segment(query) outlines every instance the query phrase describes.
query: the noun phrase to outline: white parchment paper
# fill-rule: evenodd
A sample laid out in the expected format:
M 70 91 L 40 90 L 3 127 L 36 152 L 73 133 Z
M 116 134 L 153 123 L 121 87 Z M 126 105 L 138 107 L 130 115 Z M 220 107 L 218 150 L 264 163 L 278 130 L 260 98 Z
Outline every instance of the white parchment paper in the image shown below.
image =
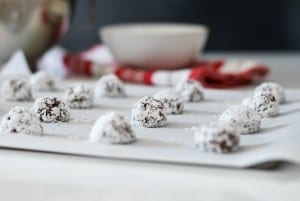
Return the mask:
M 93 124 L 100 115 L 108 111 L 115 110 L 119 111 L 124 114 L 127 119 L 130 120 L 131 108 L 138 99 L 146 95 L 152 95 L 163 88 L 131 85 L 126 85 L 128 97 L 122 99 L 118 98 L 98 98 L 95 102 L 95 108 L 86 110 L 71 110 L 72 120 L 67 123 L 43 124 L 45 135 L 41 137 L 21 135 L 0 135 L 0 147 L 5 148 L 12 148 L 69 154 L 88 156 L 150 161 L 179 163 L 199 165 L 209 165 L 233 167 L 241 168 L 255 165 L 266 162 L 281 161 L 285 161 L 300 164 L 300 90 L 286 90 L 287 102 L 280 107 L 280 116 L 263 120 L 261 132 L 249 135 L 243 135 L 241 138 L 241 147 L 237 152 L 228 154 L 215 154 L 202 152 L 194 147 L 193 142 L 193 132 L 191 128 L 207 122 L 216 121 L 218 117 L 229 105 L 236 104 L 240 104 L 243 98 L 251 95 L 252 91 L 232 90 L 205 90 L 205 101 L 198 103 L 185 103 L 185 112 L 181 115 L 176 115 L 168 116 L 168 123 L 166 127 L 162 128 L 134 128 L 138 139 L 137 143 L 126 145 L 106 145 L 98 143 L 91 143 L 87 140 Z M 13 107 L 18 105 L 31 106 L 33 102 L 7 102 L 1 99 L 0 102 L 0 118 Z M 67 82 L 60 85 L 59 90 L 55 92 L 34 93 L 34 97 L 40 97 L 48 95 L 54 95 L 61 96 L 64 90 L 71 85 L 78 84 L 78 82 Z M 87 81 L 84 83 L 93 87 L 96 82 Z

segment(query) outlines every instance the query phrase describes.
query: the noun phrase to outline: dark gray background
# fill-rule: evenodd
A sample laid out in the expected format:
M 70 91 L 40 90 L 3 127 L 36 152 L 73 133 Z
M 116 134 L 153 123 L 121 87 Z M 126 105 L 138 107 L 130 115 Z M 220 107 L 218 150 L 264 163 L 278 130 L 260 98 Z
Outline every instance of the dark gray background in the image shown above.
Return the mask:
M 226 51 L 249 50 L 300 50 L 300 0 L 76 0 L 71 0 L 73 8 L 72 24 L 69 31 L 62 40 L 61 43 L 64 47 L 74 51 L 79 51 L 86 48 L 99 41 L 98 34 L 98 28 L 110 24 L 129 22 L 181 22 L 205 24 L 210 28 L 210 35 L 207 47 L 208 50 Z

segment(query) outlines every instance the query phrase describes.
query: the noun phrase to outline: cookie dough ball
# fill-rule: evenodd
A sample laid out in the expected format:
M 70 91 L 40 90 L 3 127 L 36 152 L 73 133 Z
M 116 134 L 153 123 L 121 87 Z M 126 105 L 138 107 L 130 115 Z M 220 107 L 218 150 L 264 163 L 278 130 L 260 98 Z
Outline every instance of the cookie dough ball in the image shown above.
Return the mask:
M 122 97 L 126 96 L 123 82 L 116 76 L 112 74 L 108 75 L 105 75 L 100 78 L 97 84 L 95 89 L 95 93 L 96 97 L 104 97 L 102 96 L 111 97 Z
M 236 130 L 230 127 L 225 126 L 214 123 L 209 123 L 211 124 L 204 125 L 199 128 L 195 131 L 194 138 L 194 142 L 197 148 L 199 148 L 204 151 L 210 152 L 221 153 L 233 152 L 234 151 L 238 148 L 239 144 L 240 135 L 239 134 Z
M 100 142 L 110 144 L 127 144 L 136 141 L 136 139 L 135 135 L 131 126 L 120 113 L 114 112 L 109 112 L 100 117 L 99 118 L 94 125 L 90 134 L 90 141 L 95 142 Z
M 166 109 L 164 105 L 162 102 L 151 97 L 146 96 L 139 100 L 134 106 L 132 110 L 132 117 L 131 117 L 133 125 L 139 127 L 150 127 L 148 128 L 155 127 L 161 127 L 166 125 L 167 120 Z
M 88 88 L 83 85 L 79 85 L 72 87 L 67 90 L 65 96 L 64 95 L 66 102 L 70 108 L 75 109 L 82 109 L 91 108 L 93 104 L 93 91 L 89 88 Z
M 250 108 L 254 110 L 258 113 L 263 117 L 272 117 L 278 115 L 279 111 L 279 104 L 275 97 L 272 93 L 268 92 L 262 92 L 258 93 L 255 93 L 253 97 L 251 98 L 247 98 L 243 100 L 243 105 Z
M 165 104 L 167 114 L 178 114 L 182 113 L 184 108 L 184 104 L 179 94 L 175 91 L 171 89 L 167 89 L 163 90 L 154 95 L 154 98 L 161 101 Z
M 32 100 L 32 90 L 28 81 L 24 78 L 12 78 L 4 80 L 1 86 L 1 93 L 4 98 L 4 99 L 14 101 L 28 101 Z
M 176 90 L 180 95 L 183 100 L 187 102 L 198 102 L 203 100 L 204 96 L 203 92 L 203 88 L 201 84 L 197 81 L 193 80 L 186 80 L 181 82 L 176 86 Z
M 40 91 L 53 91 L 55 88 L 55 81 L 54 79 L 48 72 L 44 71 L 40 71 L 34 74 L 30 77 L 30 84 L 33 90 Z
M 70 116 L 69 109 L 64 101 L 60 100 L 59 98 L 50 96 L 51 97 L 45 97 L 37 99 L 34 104 L 32 109 L 36 114 L 42 122 L 50 123 L 51 122 L 64 122 L 68 121 Z
M 1 133 L 10 134 L 21 134 L 38 135 L 38 136 L 42 135 L 43 131 L 43 129 L 37 116 L 33 113 L 31 109 L 26 107 L 17 106 L 9 111 L 2 119 L 1 121 L 0 130 Z
M 284 103 L 285 101 L 285 97 L 284 88 L 280 85 L 278 83 L 272 82 L 267 82 L 263 83 L 255 88 L 255 92 L 253 93 L 269 92 L 273 94 L 278 102 L 280 103 Z
M 236 105 L 234 106 L 230 106 L 219 118 L 219 123 L 222 125 L 228 126 L 234 128 L 238 133 L 243 134 L 247 134 L 254 133 L 258 131 L 259 131 L 261 122 L 261 116 L 254 110 L 248 107 L 246 107 L 242 105 Z

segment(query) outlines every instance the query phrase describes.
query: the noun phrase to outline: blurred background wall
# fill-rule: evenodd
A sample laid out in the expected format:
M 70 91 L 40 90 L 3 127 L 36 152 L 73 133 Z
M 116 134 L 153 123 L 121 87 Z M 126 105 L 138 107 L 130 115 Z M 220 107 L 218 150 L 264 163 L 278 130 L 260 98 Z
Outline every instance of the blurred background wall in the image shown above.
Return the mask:
M 207 25 L 210 29 L 210 35 L 207 47 L 208 50 L 222 51 L 259 50 L 257 51 L 270 50 L 300 50 L 300 0 L 193 0 L 76 0 L 71 0 L 74 11 L 70 30 L 61 41 L 62 46 L 74 51 L 78 51 L 89 47 L 99 40 L 97 33 L 99 28 L 109 24 L 132 22 L 173 22 L 196 23 Z

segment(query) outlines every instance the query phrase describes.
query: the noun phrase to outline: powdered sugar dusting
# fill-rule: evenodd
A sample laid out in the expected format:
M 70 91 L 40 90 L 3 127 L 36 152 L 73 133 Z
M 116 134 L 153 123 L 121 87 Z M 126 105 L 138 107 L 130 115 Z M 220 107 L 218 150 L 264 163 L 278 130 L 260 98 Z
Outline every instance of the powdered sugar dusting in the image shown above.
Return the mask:
M 37 116 L 32 112 L 30 108 L 19 106 L 12 108 L 3 118 L 2 118 L 0 126 L 0 130 L 2 133 L 13 134 L 23 134 L 36 135 L 41 136 L 43 133 L 43 129 Z
M 111 144 L 126 144 L 134 142 L 136 139 L 134 132 L 131 127 L 131 126 L 120 113 L 116 112 L 109 112 L 99 117 L 99 118 L 94 125 L 90 134 L 90 138 L 89 138 L 91 142 L 99 142 Z

